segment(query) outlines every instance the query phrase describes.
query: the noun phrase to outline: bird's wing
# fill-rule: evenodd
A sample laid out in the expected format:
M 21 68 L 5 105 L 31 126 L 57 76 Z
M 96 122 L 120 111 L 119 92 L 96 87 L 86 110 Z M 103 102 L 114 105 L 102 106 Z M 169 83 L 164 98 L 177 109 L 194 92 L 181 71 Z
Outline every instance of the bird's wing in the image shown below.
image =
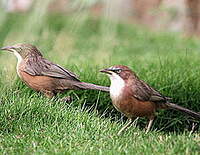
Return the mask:
M 62 78 L 71 80 L 80 81 L 77 75 L 66 69 L 45 59 L 41 57 L 37 57 L 39 58 L 30 58 L 26 61 L 26 65 L 25 66 L 24 71 L 31 75 L 55 77 L 56 78 Z
M 137 81 L 135 86 L 133 88 L 133 96 L 139 100 L 144 101 L 160 102 L 166 102 L 167 100 L 168 99 L 164 96 L 162 94 L 151 87 L 143 81 L 142 80 L 138 80 L 140 81 Z

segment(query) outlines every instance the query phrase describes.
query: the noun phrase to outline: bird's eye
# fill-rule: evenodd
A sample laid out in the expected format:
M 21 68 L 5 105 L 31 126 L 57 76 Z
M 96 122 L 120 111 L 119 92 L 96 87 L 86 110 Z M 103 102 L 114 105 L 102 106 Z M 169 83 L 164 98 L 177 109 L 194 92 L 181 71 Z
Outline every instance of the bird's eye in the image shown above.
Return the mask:
M 122 70 L 120 69 L 119 69 L 115 71 L 117 74 L 120 74 Z
M 22 51 L 22 48 L 17 48 L 17 51 L 20 52 Z

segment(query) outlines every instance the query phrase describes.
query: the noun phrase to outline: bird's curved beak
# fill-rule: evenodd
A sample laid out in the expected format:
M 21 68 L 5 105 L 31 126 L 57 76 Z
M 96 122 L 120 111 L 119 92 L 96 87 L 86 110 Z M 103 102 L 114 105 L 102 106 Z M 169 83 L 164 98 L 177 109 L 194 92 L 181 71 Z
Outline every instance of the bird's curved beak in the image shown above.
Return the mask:
M 14 48 L 13 46 L 8 46 L 0 48 L 0 50 L 5 50 L 13 52 Z
M 112 70 L 108 68 L 100 70 L 100 72 L 104 73 L 112 75 L 110 74 L 112 74 Z

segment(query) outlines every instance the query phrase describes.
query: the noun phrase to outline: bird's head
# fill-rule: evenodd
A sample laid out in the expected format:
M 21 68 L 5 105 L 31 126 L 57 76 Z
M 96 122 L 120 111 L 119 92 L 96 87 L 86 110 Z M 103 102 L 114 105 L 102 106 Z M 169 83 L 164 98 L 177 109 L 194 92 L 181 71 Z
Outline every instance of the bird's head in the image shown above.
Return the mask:
M 112 66 L 108 68 L 100 70 L 100 72 L 106 73 L 109 77 L 112 83 L 112 80 L 118 80 L 116 79 L 120 80 L 121 79 L 125 81 L 129 79 L 129 77 L 135 75 L 132 70 L 128 67 L 123 65 L 114 65 L 116 66 Z
M 7 46 L 0 49 L 3 50 L 5 50 L 13 53 L 17 56 L 18 60 L 20 57 L 20 59 L 24 59 L 30 55 L 37 55 L 42 56 L 42 55 L 36 47 L 30 44 L 20 43 L 21 44 L 16 44 L 11 46 Z

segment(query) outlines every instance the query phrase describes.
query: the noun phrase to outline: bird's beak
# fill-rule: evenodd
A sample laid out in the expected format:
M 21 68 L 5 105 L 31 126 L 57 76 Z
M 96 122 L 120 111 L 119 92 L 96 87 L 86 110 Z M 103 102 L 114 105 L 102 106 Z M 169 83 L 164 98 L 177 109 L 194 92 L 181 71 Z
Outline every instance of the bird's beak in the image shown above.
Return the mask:
M 107 69 L 103 69 L 99 71 L 103 73 L 110 74 L 111 75 L 112 74 L 112 70 L 109 69 L 109 68 L 105 68 Z
M 0 48 L 0 50 L 5 50 L 13 52 L 14 48 L 15 47 L 9 46 L 4 47 Z

